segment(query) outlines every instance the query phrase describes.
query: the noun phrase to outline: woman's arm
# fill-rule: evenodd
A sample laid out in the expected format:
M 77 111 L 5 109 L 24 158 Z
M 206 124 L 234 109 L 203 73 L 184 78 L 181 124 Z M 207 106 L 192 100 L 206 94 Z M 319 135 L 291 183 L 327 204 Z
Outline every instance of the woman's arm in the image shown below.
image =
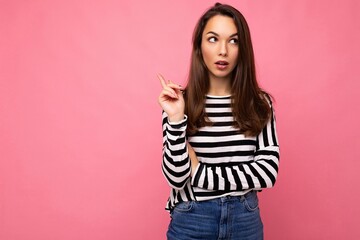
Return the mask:
M 200 162 L 193 173 L 192 184 L 193 186 L 210 190 L 230 191 L 233 190 L 242 191 L 240 190 L 254 189 L 258 190 L 264 188 L 269 188 L 274 186 L 278 174 L 279 158 L 279 148 L 276 130 L 276 125 L 274 112 L 271 106 L 272 116 L 263 130 L 257 137 L 257 147 L 254 155 L 254 161 L 250 163 L 245 163 L 233 166 L 217 166 L 209 165 Z
M 183 96 L 181 91 L 182 87 L 164 79 L 160 74 L 158 77 L 163 88 L 159 96 L 159 103 L 163 110 L 162 118 L 163 138 L 163 148 L 162 171 L 169 185 L 175 189 L 182 189 L 190 178 L 191 168 L 186 143 L 186 138 L 187 116 L 184 115 L 184 107 L 185 105 Z
M 182 189 L 186 184 L 190 176 L 191 170 L 191 166 L 187 149 L 186 138 L 187 116 L 185 115 L 184 119 L 178 122 L 170 122 L 165 112 L 163 112 L 163 153 L 162 170 L 165 177 L 168 183 L 172 188 L 177 189 Z

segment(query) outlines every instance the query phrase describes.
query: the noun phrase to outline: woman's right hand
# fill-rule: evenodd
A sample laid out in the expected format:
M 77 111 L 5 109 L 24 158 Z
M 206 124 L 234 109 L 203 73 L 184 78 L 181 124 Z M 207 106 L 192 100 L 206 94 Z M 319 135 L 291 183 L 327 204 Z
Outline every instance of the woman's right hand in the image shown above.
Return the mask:
M 184 112 L 185 104 L 183 96 L 182 91 L 183 90 L 181 86 L 173 83 L 172 81 L 166 81 L 162 75 L 158 74 L 158 77 L 163 88 L 158 99 L 158 101 L 163 110 L 167 113 L 169 121 L 173 122 L 177 122 L 183 120 L 184 118 Z

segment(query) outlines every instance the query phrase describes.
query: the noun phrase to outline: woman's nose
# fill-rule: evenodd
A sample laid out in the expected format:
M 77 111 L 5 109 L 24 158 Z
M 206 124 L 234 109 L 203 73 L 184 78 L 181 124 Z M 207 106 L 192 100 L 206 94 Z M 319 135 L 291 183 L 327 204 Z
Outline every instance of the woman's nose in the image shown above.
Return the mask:
M 220 43 L 219 55 L 222 56 L 227 56 L 227 48 L 226 43 Z

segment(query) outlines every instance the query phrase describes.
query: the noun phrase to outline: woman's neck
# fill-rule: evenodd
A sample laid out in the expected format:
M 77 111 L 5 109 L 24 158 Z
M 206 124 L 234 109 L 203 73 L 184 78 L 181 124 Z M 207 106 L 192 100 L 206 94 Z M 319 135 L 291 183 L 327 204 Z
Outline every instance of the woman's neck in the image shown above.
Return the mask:
M 220 96 L 224 96 L 232 94 L 231 93 L 230 78 L 218 78 L 210 77 L 209 82 L 209 88 L 208 95 Z

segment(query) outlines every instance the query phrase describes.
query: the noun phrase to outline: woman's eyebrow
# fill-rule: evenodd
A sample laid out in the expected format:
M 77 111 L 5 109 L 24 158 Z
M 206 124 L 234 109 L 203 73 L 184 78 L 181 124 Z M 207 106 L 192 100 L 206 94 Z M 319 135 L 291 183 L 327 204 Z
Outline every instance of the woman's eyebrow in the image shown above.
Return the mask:
M 210 31 L 206 34 L 213 34 L 217 36 L 218 36 L 220 35 L 212 31 Z M 233 37 L 238 35 L 238 33 L 233 33 L 235 34 L 231 34 L 230 37 Z
M 220 35 L 212 31 L 210 31 L 206 34 L 213 34 L 217 36 L 218 36 Z

